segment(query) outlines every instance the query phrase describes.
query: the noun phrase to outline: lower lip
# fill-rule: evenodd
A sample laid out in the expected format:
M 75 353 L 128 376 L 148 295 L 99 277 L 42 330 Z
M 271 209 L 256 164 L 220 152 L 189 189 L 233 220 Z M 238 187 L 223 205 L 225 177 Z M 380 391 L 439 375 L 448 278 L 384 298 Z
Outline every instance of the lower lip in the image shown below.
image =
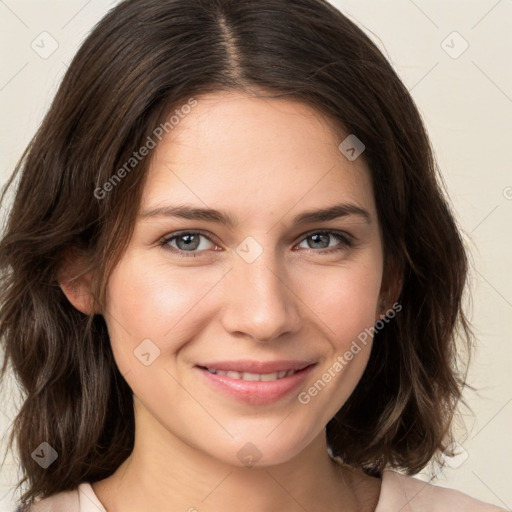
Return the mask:
M 272 381 L 247 381 L 240 379 L 229 378 L 225 375 L 220 375 L 211 373 L 207 370 L 199 367 L 195 367 L 206 379 L 208 383 L 217 390 L 230 397 L 240 401 L 252 404 L 268 404 L 276 402 L 296 390 L 311 372 L 315 365 L 313 364 L 293 374 L 293 375 Z

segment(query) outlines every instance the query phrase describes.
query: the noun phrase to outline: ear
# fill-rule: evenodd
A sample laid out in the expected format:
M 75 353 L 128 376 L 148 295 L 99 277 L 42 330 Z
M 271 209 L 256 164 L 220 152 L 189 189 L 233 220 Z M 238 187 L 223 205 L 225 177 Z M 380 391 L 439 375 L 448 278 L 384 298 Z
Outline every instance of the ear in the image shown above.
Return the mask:
M 58 282 L 61 289 L 71 304 L 79 311 L 87 315 L 99 312 L 99 309 L 93 295 L 93 270 L 87 270 L 87 264 L 84 255 L 79 253 L 77 249 L 69 249 L 63 256 L 59 265 Z
M 385 317 L 388 310 L 397 302 L 402 290 L 403 280 L 403 276 L 401 271 L 395 265 L 391 265 L 389 270 L 385 270 L 385 274 L 382 281 L 375 321 L 379 320 Z

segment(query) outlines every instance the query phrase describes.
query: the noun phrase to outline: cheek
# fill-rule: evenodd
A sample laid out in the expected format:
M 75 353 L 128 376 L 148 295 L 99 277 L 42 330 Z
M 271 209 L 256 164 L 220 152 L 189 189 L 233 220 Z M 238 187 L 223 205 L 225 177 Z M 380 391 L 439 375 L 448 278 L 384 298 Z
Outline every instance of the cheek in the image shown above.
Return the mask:
M 197 330 L 200 326 L 199 320 L 194 323 L 194 311 L 208 287 L 202 274 L 191 272 L 186 273 L 181 269 L 171 270 L 167 267 L 146 261 L 141 263 L 136 256 L 124 258 L 112 273 L 107 288 L 107 322 L 113 351 L 119 366 L 130 368 L 134 363 L 133 352 L 144 340 L 148 339 L 155 343 L 161 352 L 176 351 L 179 340 L 186 338 L 185 330 L 193 324 Z
M 300 403 L 307 407 L 315 408 L 320 420 L 325 423 L 331 419 L 347 400 L 357 385 L 367 365 L 372 345 L 372 329 L 375 323 L 375 317 L 378 301 L 382 275 L 379 260 L 371 259 L 367 264 L 335 269 L 329 279 L 325 278 L 317 281 L 324 284 L 321 288 L 310 284 L 311 292 L 309 296 L 312 310 L 319 320 L 315 323 L 322 331 L 327 342 L 324 354 L 325 358 L 315 377 L 309 385 L 302 390 L 298 397 Z
M 382 276 L 381 266 L 379 260 L 371 259 L 362 264 L 330 269 L 329 273 L 321 276 L 311 276 L 304 293 L 307 303 L 311 310 L 321 321 L 317 322 L 323 327 L 326 336 L 336 348 L 342 349 L 360 334 L 364 329 L 374 325 L 378 302 Z

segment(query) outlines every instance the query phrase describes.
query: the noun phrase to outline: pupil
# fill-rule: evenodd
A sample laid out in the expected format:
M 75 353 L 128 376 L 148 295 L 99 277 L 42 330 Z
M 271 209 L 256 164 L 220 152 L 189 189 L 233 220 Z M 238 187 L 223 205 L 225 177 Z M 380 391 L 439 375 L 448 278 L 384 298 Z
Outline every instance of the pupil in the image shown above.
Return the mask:
M 314 243 L 317 244 L 322 242 L 318 240 L 320 236 L 321 237 L 327 238 L 328 237 L 324 234 L 316 234 L 311 236 L 311 239 L 312 237 Z M 323 248 L 325 248 L 326 247 L 325 242 L 322 247 Z
M 184 242 L 184 248 L 194 248 L 193 249 L 197 248 L 197 239 L 195 240 L 193 239 L 198 237 L 194 236 L 196 235 L 182 235 L 178 240 L 178 245 L 181 241 L 185 241 Z M 183 247 L 179 247 L 182 248 L 183 248 Z M 195 245 L 194 244 L 195 241 Z

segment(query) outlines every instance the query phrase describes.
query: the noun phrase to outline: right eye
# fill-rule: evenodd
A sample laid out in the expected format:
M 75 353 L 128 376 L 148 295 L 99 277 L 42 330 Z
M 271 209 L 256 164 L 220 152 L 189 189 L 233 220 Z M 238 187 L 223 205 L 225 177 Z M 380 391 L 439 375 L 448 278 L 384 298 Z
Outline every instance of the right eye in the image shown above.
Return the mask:
M 208 247 L 204 247 L 205 243 L 201 243 L 201 239 L 204 239 L 208 241 L 216 247 L 217 247 L 207 235 L 200 231 L 181 231 L 165 237 L 160 243 L 160 245 L 167 248 L 183 257 L 195 257 L 199 256 L 201 252 L 206 251 Z

